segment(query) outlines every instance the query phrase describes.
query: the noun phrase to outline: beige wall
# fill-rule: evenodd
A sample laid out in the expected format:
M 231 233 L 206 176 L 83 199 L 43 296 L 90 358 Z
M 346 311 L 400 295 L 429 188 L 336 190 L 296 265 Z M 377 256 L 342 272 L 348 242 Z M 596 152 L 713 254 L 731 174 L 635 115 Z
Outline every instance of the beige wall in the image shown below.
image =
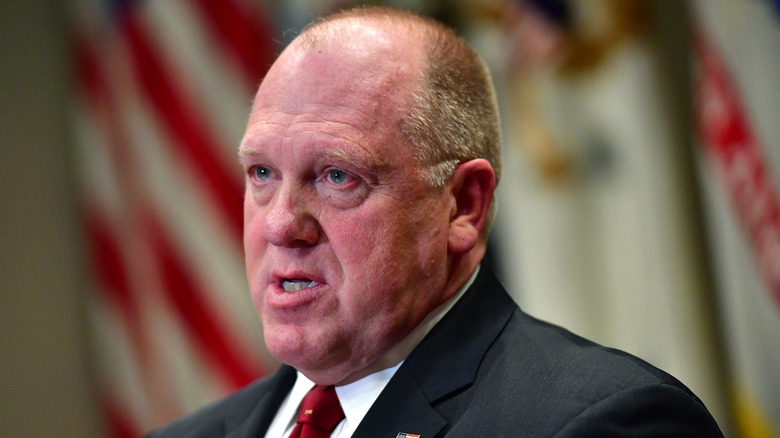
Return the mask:
M 69 136 L 66 114 L 68 75 L 67 42 L 65 38 L 63 12 L 67 2 L 56 0 L 2 0 L 0 4 L 0 214 L 0 401 L 0 437 L 95 437 L 100 436 L 90 390 L 84 340 L 82 256 L 72 182 L 69 176 Z

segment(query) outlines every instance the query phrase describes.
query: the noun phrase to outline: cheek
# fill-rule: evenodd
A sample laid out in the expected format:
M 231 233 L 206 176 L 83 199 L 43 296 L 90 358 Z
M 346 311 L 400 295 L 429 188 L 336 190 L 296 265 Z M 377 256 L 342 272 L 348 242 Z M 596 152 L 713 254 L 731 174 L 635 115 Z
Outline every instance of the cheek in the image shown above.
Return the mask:
M 322 219 L 321 224 L 328 237 L 330 244 L 340 261 L 345 264 L 361 266 L 382 255 L 387 253 L 400 230 L 398 226 L 393 226 L 394 221 L 390 214 L 382 210 L 374 211 L 368 210 L 358 213 L 348 212 L 344 214 Z
M 338 222 L 339 226 L 331 228 L 330 244 L 343 269 L 347 280 L 362 287 L 379 288 L 392 290 L 409 287 L 408 283 L 430 275 L 429 266 L 434 258 L 430 252 L 436 248 L 446 250 L 446 245 L 436 245 L 431 240 L 438 242 L 437 232 L 432 232 L 430 223 L 420 223 L 408 220 L 407 212 L 397 207 L 397 209 L 384 209 L 365 215 L 356 215 Z M 378 296 L 373 299 L 384 301 L 394 298 Z M 369 301 L 362 305 L 373 306 Z M 353 299 L 362 300 L 359 296 Z
M 257 265 L 265 250 L 266 243 L 263 231 L 263 218 L 260 209 L 253 203 L 246 202 L 244 210 L 244 220 L 243 241 L 247 273 L 251 274 L 253 268 L 258 269 Z

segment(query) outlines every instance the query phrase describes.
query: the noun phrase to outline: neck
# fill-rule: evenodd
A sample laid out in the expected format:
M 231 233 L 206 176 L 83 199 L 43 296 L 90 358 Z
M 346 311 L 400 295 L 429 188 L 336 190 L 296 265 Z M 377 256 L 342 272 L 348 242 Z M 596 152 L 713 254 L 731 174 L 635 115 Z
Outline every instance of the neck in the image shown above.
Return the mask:
M 442 300 L 447 300 L 455 294 L 469 279 L 469 278 L 479 265 L 484 257 L 486 250 L 486 244 L 481 239 L 474 248 L 464 254 L 460 255 L 452 256 L 449 262 L 448 271 L 448 280 L 445 289 L 445 293 Z
M 340 386 L 352 383 L 372 374 L 397 366 L 408 357 L 415 348 L 437 323 L 443 318 L 466 291 L 476 277 L 477 264 L 471 269 L 464 272 L 466 275 L 465 279 L 451 295 L 444 301 L 435 308 L 403 339 L 384 354 L 372 364 L 360 372 L 352 375 L 340 382 L 335 385 Z

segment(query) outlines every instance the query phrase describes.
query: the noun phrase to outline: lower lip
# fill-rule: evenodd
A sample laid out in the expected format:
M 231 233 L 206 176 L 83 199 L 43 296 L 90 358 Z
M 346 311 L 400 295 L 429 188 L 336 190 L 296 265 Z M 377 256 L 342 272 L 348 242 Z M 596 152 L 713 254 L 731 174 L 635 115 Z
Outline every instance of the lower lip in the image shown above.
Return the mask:
M 267 305 L 272 308 L 286 310 L 292 310 L 307 306 L 318 300 L 325 292 L 326 288 L 325 284 L 319 283 L 312 287 L 298 291 L 292 292 L 287 292 L 282 288 L 281 284 L 277 284 L 269 285 L 266 301 Z

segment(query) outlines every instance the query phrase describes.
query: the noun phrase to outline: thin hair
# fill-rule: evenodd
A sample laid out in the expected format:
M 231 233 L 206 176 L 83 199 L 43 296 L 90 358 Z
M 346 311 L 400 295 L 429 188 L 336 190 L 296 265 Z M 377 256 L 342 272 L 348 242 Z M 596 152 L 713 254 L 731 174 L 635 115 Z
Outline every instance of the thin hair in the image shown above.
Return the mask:
M 501 141 L 499 115 L 495 92 L 487 66 L 477 53 L 450 28 L 433 19 L 392 7 L 362 6 L 338 12 L 314 22 L 305 29 L 298 39 L 304 49 L 312 50 L 324 42 L 334 40 L 349 42 L 349 35 L 345 33 L 345 27 L 325 25 L 339 20 L 367 23 L 396 32 L 407 32 L 419 37 L 426 61 L 426 67 L 421 74 L 420 86 L 411 96 L 404 115 L 401 132 L 413 149 L 417 162 L 425 171 L 430 187 L 442 187 L 449 181 L 460 163 L 482 157 L 492 165 L 497 184 L 501 174 Z M 491 203 L 484 231 L 486 235 L 496 211 L 495 197 Z

